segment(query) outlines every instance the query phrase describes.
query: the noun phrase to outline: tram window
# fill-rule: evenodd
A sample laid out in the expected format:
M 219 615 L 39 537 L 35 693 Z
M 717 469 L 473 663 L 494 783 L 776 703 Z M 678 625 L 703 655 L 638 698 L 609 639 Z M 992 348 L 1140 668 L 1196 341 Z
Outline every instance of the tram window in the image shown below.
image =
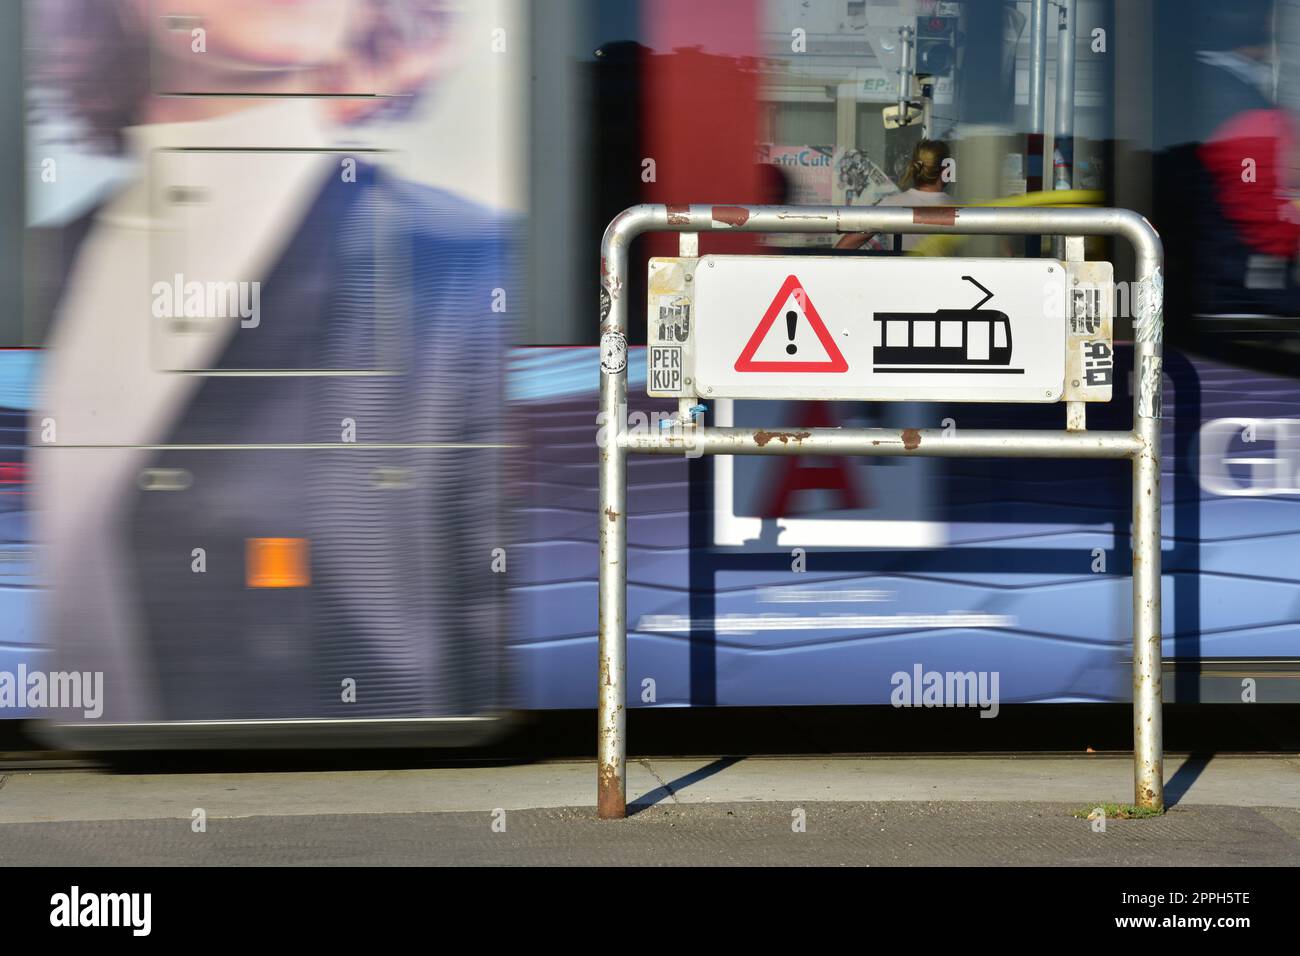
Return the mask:
M 885 345 L 888 347 L 907 347 L 908 343 L 908 324 L 904 321 L 891 321 L 885 323 L 886 327 L 886 340 Z
M 968 323 L 967 336 L 967 358 L 975 360 L 982 360 L 989 358 L 990 322 L 973 322 Z
M 913 344 L 919 347 L 931 347 L 935 345 L 935 322 L 931 321 L 916 321 L 913 326 Z
M 945 321 L 940 323 L 940 347 L 960 348 L 962 344 L 962 326 L 960 322 L 956 321 Z
M 1007 345 L 1006 327 L 1004 323 L 998 322 L 994 324 L 993 333 L 993 344 L 995 348 L 1005 348 Z

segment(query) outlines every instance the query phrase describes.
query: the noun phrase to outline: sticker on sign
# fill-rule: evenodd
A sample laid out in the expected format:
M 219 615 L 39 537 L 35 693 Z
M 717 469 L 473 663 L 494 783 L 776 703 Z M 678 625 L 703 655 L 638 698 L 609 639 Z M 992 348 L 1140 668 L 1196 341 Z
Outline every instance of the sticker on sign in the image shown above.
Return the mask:
M 1056 402 L 1063 396 L 1066 354 L 1067 278 L 1064 264 L 1055 260 L 706 256 L 695 273 L 695 388 L 704 397 L 1023 402 Z
M 647 385 L 650 390 L 658 392 L 678 392 L 682 390 L 682 355 L 683 349 L 679 346 L 656 346 L 652 345 L 649 349 L 647 369 Z

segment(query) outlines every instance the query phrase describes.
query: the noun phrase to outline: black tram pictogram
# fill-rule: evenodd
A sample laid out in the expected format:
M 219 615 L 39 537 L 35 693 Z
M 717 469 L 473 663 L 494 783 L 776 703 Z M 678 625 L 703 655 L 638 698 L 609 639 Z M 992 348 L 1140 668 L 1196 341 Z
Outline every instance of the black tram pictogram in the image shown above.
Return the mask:
M 879 324 L 877 344 L 873 349 L 873 371 L 881 373 L 965 373 L 1024 374 L 1024 368 L 1011 368 L 1013 342 L 1010 318 L 1003 312 L 979 308 L 994 295 L 970 276 L 962 276 L 983 291 L 986 296 L 971 309 L 941 309 L 930 312 L 882 312 L 873 314 L 873 320 Z

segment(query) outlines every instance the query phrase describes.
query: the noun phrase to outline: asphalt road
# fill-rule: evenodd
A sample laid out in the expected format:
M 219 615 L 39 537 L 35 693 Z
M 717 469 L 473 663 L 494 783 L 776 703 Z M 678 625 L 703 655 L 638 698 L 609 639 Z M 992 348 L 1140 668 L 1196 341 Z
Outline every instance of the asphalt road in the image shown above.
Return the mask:
M 1300 810 L 1201 806 L 1176 808 L 1161 818 L 1108 821 L 1104 834 L 1071 815 L 1069 804 L 948 802 L 816 803 L 667 804 L 645 808 L 623 821 L 598 821 L 589 807 L 477 812 L 318 814 L 209 820 L 205 832 L 194 832 L 189 819 L 108 820 L 0 825 L 0 865 L 506 865 L 924 866 L 1071 865 L 1173 866 L 1294 865 L 1300 862 Z M 794 831 L 800 810 L 806 830 Z

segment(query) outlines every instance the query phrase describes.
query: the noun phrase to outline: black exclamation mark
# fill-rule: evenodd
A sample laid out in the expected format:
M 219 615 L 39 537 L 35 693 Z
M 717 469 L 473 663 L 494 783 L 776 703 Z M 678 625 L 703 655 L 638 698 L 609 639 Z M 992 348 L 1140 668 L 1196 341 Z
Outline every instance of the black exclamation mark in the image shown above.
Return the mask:
M 796 354 L 797 348 L 793 342 L 796 330 L 797 314 L 793 309 L 786 313 L 787 335 L 790 342 L 786 347 L 787 354 L 792 355 Z

